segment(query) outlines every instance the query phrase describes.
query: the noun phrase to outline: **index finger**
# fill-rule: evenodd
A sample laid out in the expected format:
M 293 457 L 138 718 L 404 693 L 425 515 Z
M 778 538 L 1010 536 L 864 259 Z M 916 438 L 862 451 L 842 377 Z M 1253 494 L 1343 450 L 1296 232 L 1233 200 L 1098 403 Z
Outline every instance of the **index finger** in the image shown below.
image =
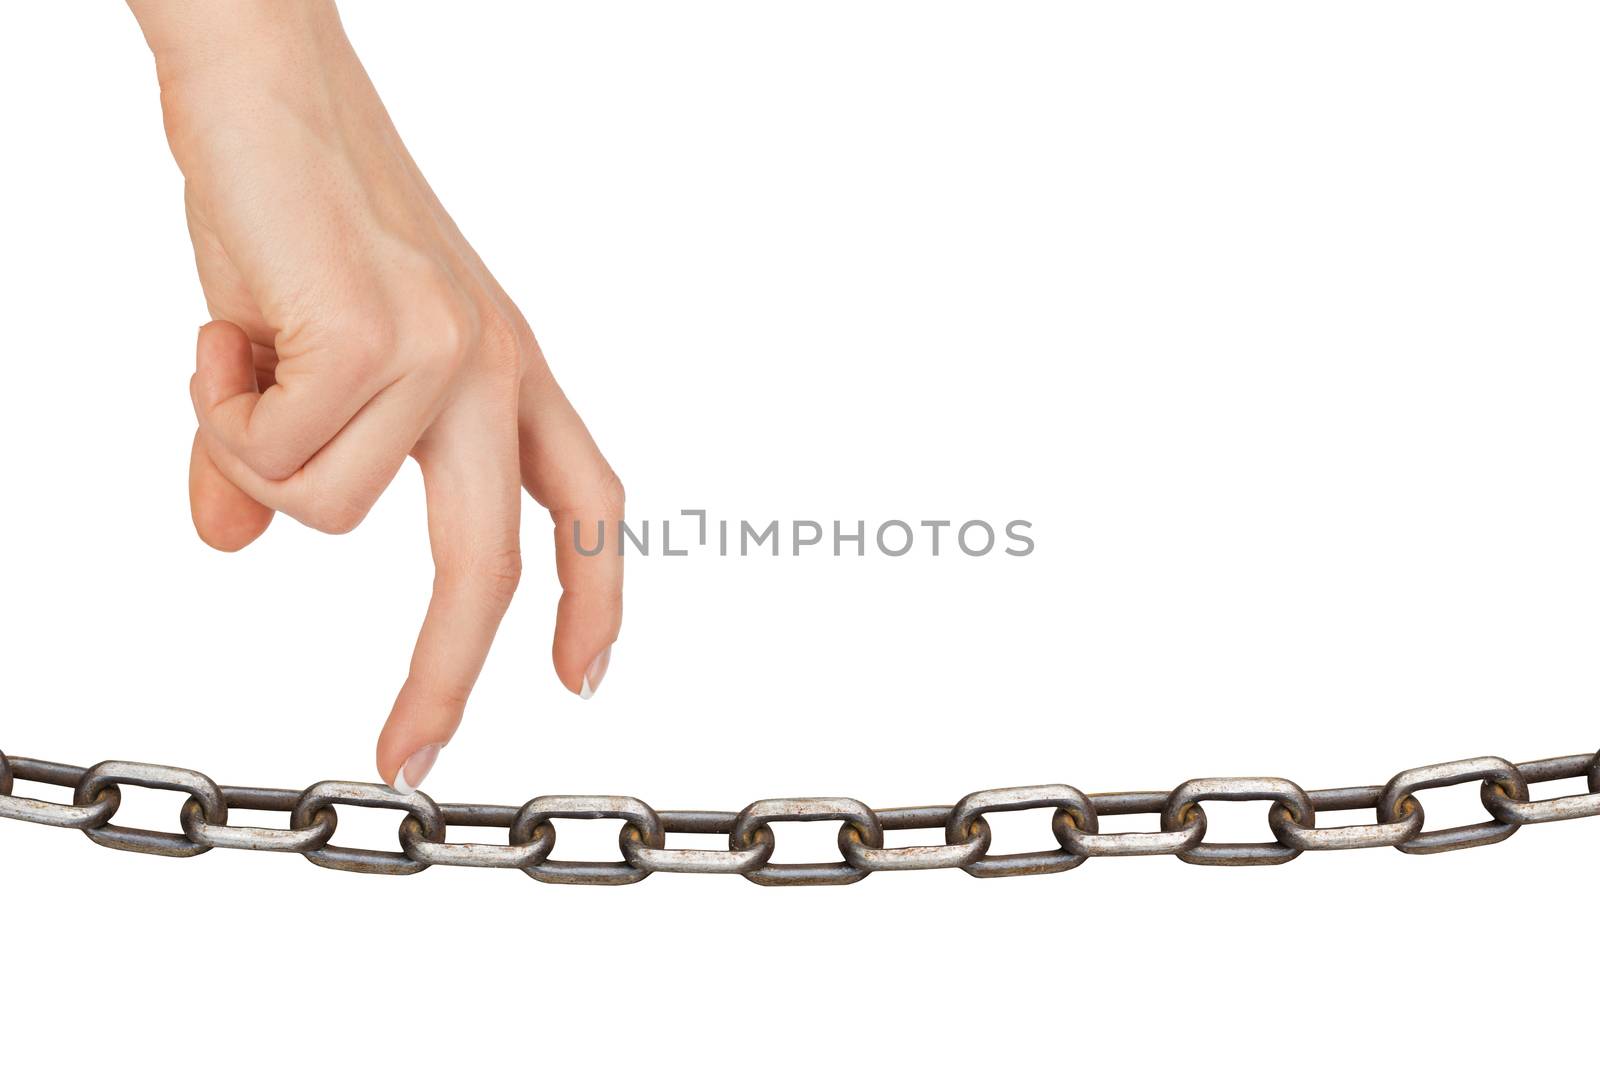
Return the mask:
M 520 504 L 514 422 L 509 413 L 501 426 L 491 420 L 454 418 L 447 412 L 440 440 L 419 447 L 417 456 L 424 475 L 435 576 L 433 591 L 406 680 L 377 744 L 379 773 L 399 791 L 415 790 L 438 752 L 454 733 L 520 577 L 519 522 Z

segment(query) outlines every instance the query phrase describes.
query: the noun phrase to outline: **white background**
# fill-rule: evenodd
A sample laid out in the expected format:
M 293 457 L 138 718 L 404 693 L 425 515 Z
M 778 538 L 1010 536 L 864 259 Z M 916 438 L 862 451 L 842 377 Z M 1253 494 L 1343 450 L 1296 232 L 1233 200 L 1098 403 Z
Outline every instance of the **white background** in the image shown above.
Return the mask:
M 1521 760 L 1596 747 L 1600 421 L 1596 12 L 1580 4 L 843 4 L 346 5 L 347 27 L 420 165 L 539 333 L 553 367 L 626 483 L 635 521 L 702 506 L 728 519 L 1031 519 L 1039 548 L 1031 557 L 643 559 L 629 563 L 627 621 L 603 690 L 583 704 L 556 683 L 548 656 L 555 592 L 543 515 L 527 512 L 528 572 L 462 728 L 426 785 L 435 798 L 513 803 L 544 792 L 622 792 L 668 807 L 736 808 L 763 796 L 850 794 L 878 806 L 952 801 L 975 788 L 1066 780 L 1087 790 L 1169 787 L 1192 775 L 1275 774 L 1312 788 L 1379 781 L 1416 764 L 1490 753 Z M 1592 935 L 1600 825 L 1534 827 L 1494 848 L 1423 858 L 1370 850 L 1245 871 L 1107 858 L 1059 876 L 981 882 L 956 871 L 879 875 L 851 888 L 777 891 L 730 879 L 661 875 L 624 890 L 540 886 L 518 873 L 438 869 L 400 880 L 324 872 L 296 857 L 217 852 L 183 863 L 99 849 L 76 833 L 0 823 L 1 1008 L 8 1052 L 196 1041 L 235 1062 L 358 1047 L 362 1059 L 470 1059 L 751 1058 L 1211 1059 L 1242 1034 L 1248 1059 L 1592 1051 Z M 419 478 L 408 468 L 357 533 L 329 539 L 282 520 L 244 554 L 222 557 L 193 537 L 184 497 L 193 334 L 203 315 L 148 56 L 132 19 L 115 5 L 10 8 L 0 40 L 5 598 L 0 743 L 9 752 L 85 764 L 112 757 L 193 766 L 226 783 L 301 786 L 323 778 L 372 778 L 371 745 L 402 675 L 430 583 Z M 560 823 L 559 858 L 613 856 L 616 824 Z M 1210 805 L 1212 839 L 1265 837 L 1265 804 Z M 779 860 L 827 857 L 833 826 L 779 826 Z M 1430 827 L 1483 818 L 1471 786 L 1426 795 Z M 1048 846 L 1047 818 L 996 817 L 996 852 Z M 341 842 L 385 847 L 395 817 L 341 808 Z M 125 789 L 128 822 L 174 828 L 178 798 Z

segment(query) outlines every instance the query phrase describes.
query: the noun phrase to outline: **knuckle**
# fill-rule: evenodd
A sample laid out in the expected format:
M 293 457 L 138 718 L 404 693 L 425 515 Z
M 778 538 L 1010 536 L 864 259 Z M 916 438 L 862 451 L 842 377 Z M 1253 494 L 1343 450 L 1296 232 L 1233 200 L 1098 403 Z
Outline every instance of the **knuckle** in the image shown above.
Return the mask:
M 607 462 L 602 461 L 603 471 L 597 491 L 597 503 L 609 513 L 620 514 L 624 512 L 626 497 L 625 488 L 619 477 Z
M 512 548 L 495 554 L 487 564 L 480 569 L 481 579 L 492 598 L 497 602 L 509 603 L 520 583 L 523 567 L 520 549 Z
M 452 371 L 459 370 L 465 363 L 475 344 L 478 331 L 477 319 L 468 301 L 440 300 L 427 311 L 425 327 L 419 333 L 427 349 L 445 367 Z
M 464 713 L 470 697 L 472 684 L 448 680 L 436 680 L 423 688 L 429 702 L 452 718 L 459 719 Z
M 276 482 L 286 481 L 303 467 L 303 458 L 280 446 L 256 446 L 245 448 L 240 454 L 240 459 L 256 474 L 267 481 Z
M 284 482 L 301 470 L 311 454 L 281 435 L 263 435 L 251 432 L 250 428 L 235 426 L 219 419 L 214 410 L 202 410 L 199 414 L 199 424 L 206 441 L 207 450 L 214 459 L 222 462 L 235 461 L 251 473 L 269 482 Z
M 319 497 L 305 507 L 297 517 L 307 525 L 323 533 L 338 535 L 349 533 L 356 529 L 370 511 L 372 502 L 347 493 L 331 493 Z
M 446 269 L 424 260 L 402 266 L 399 281 L 392 281 L 383 292 L 350 302 L 342 313 L 316 331 L 319 336 L 306 338 L 306 343 L 339 351 L 342 364 L 353 376 L 370 379 L 392 369 L 437 374 L 446 379 L 460 369 L 479 342 L 483 325 L 476 307 Z
M 519 381 L 531 351 L 537 351 L 537 346 L 532 341 L 532 334 L 522 317 L 513 309 L 497 308 L 480 320 L 480 357 L 486 372 Z
M 510 547 L 484 556 L 441 567 L 441 577 L 456 582 L 480 595 L 485 601 L 502 610 L 510 603 L 520 583 L 523 567 L 520 548 Z
M 482 319 L 473 303 L 443 270 L 431 267 L 423 269 L 402 292 L 401 317 L 405 324 L 403 338 L 406 358 L 417 366 L 433 369 L 448 378 L 461 369 L 479 343 L 483 330 Z

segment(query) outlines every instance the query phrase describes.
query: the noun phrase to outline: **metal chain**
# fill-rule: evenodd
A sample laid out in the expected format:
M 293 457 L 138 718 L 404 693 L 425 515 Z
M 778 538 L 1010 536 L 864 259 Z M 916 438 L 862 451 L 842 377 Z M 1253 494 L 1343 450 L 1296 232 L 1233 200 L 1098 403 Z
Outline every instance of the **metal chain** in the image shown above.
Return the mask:
M 301 791 L 221 786 L 200 772 L 160 765 L 108 760 L 89 768 L 0 754 L 0 817 L 78 830 L 106 847 L 169 857 L 192 857 L 216 848 L 299 853 L 320 866 L 363 873 L 414 874 L 434 865 L 517 869 L 544 883 L 626 885 L 658 872 L 741 875 L 761 885 L 850 884 L 876 871 L 958 868 L 978 878 L 1066 872 L 1097 856 L 1174 855 L 1188 863 L 1233 866 L 1282 864 L 1306 852 L 1391 846 L 1411 854 L 1429 854 L 1501 842 L 1526 824 L 1600 816 L 1600 751 L 1515 764 L 1493 756 L 1407 769 L 1382 785 L 1307 791 L 1283 777 L 1194 778 L 1169 791 L 1086 794 L 1068 784 L 996 789 L 970 793 L 954 805 L 876 809 L 851 798 L 788 798 L 757 801 L 738 812 L 658 811 L 638 799 L 620 796 L 542 796 L 521 805 L 439 804 L 422 792 L 405 795 L 376 784 L 324 781 Z M 838 862 L 794 864 L 770 863 L 775 846 L 774 823 L 801 821 L 840 821 Z M 377 851 L 333 845 L 339 804 L 400 810 L 399 851 Z M 1275 841 L 1259 843 L 1208 842 L 1204 802 L 1272 800 L 1267 820 Z M 114 825 L 123 784 L 187 793 L 177 833 Z M 989 812 L 1048 809 L 1057 849 L 992 856 Z M 619 859 L 576 861 L 551 859 L 560 819 L 620 820 Z M 1489 820 L 1468 826 L 1427 830 L 1417 792 L 1476 780 Z M 1099 818 L 1122 815 L 1159 815 L 1159 831 L 1100 833 Z M 450 843 L 446 838 L 450 827 L 504 828 L 508 844 Z M 63 804 L 12 795 L 17 781 L 71 788 L 74 802 Z M 229 819 L 240 810 L 290 813 L 289 829 L 233 825 Z M 885 846 L 889 831 L 944 829 L 944 845 Z M 1531 801 L 1528 785 L 1583 778 L 1587 792 Z M 667 834 L 726 835 L 726 849 L 667 848 Z M 1317 828 L 1317 813 L 1366 810 L 1376 813 L 1370 824 Z

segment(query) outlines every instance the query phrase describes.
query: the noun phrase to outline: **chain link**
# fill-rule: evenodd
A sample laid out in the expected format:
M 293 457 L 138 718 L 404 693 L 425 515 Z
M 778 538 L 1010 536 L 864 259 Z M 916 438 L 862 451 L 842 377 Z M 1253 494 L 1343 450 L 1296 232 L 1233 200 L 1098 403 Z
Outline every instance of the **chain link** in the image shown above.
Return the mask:
M 1192 864 L 1240 866 L 1282 864 L 1308 851 L 1393 847 L 1410 854 L 1430 854 L 1502 842 L 1524 825 L 1600 816 L 1600 751 L 1515 764 L 1495 756 L 1453 761 L 1405 770 L 1384 784 L 1307 791 L 1288 779 L 1262 777 L 1196 778 L 1169 790 L 1087 794 L 1063 784 L 977 791 L 950 805 L 874 809 L 852 798 L 781 798 L 758 801 L 739 811 L 657 811 L 636 797 L 545 795 L 520 806 L 439 804 L 423 793 L 403 795 L 379 784 L 327 781 L 295 790 L 221 786 L 199 771 L 113 760 L 84 767 L 0 754 L 0 818 L 84 831 L 97 845 L 182 859 L 216 848 L 299 853 L 320 866 L 361 873 L 412 875 L 434 865 L 517 869 L 542 882 L 593 885 L 628 885 L 656 872 L 740 875 L 760 885 L 836 885 L 857 882 L 872 872 L 956 868 L 980 878 L 1056 873 L 1073 869 L 1092 857 L 1172 855 Z M 360 849 L 333 844 L 341 804 L 402 811 L 398 851 Z M 1258 843 L 1208 842 L 1204 802 L 1272 801 L 1267 819 L 1274 841 Z M 1057 849 L 991 856 L 990 812 L 1048 810 Z M 553 860 L 559 819 L 619 819 L 619 860 Z M 773 864 L 777 822 L 837 821 L 839 861 Z M 178 833 L 114 825 L 125 785 L 186 793 Z M 1427 831 L 1419 791 L 1478 781 L 1487 822 Z M 1100 833 L 1102 817 L 1158 815 L 1160 830 Z M 943 845 L 885 846 L 886 832 L 943 829 Z M 66 804 L 14 795 L 18 782 L 72 789 L 74 802 Z M 448 842 L 451 827 L 503 829 L 506 844 Z M 288 812 L 289 829 L 231 824 L 238 811 Z M 668 848 L 668 833 L 725 836 L 726 849 Z M 1587 790 L 1540 801 L 1530 799 L 1529 785 L 1578 780 Z M 1373 811 L 1374 821 L 1334 827 L 1316 826 L 1318 813 Z
M 1260 777 L 1195 779 L 1183 783 L 1169 795 L 1161 813 L 1161 825 L 1164 832 L 1178 832 L 1193 820 L 1201 802 L 1207 800 L 1236 801 L 1274 801 L 1274 810 L 1283 809 L 1299 827 L 1314 829 L 1315 810 L 1307 793 L 1288 779 Z M 1273 865 L 1291 861 L 1301 854 L 1301 850 L 1278 842 L 1253 844 L 1213 843 L 1201 840 L 1178 853 L 1180 859 L 1193 864 L 1233 866 Z
M 1519 769 L 1508 761 L 1495 757 L 1479 757 L 1414 768 L 1395 776 L 1385 787 L 1379 799 L 1377 810 L 1380 823 L 1395 823 L 1405 818 L 1407 805 L 1417 805 L 1414 791 L 1476 781 L 1501 787 L 1517 802 L 1529 801 L 1528 783 Z M 1428 854 L 1497 843 L 1511 836 L 1521 826 L 1492 818 L 1485 822 L 1442 830 L 1422 831 L 1394 846 L 1409 854 Z

